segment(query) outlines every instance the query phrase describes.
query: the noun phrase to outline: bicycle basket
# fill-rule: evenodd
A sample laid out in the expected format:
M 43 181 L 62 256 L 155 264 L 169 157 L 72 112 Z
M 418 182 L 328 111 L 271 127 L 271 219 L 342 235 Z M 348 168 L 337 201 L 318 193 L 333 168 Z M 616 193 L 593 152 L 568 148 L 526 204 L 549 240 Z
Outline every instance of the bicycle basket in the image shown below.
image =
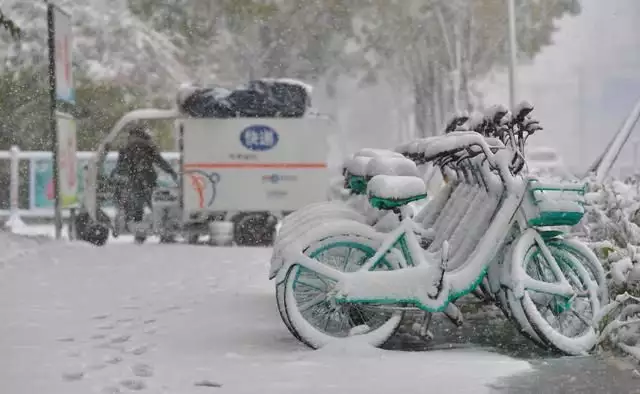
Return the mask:
M 586 191 L 586 185 L 582 185 L 570 183 L 554 184 L 548 184 L 540 182 L 536 180 L 531 180 L 528 185 L 528 195 L 524 205 L 526 218 L 529 225 L 533 227 L 562 226 L 573 226 L 578 224 L 581 220 L 585 213 L 584 206 L 584 195 Z

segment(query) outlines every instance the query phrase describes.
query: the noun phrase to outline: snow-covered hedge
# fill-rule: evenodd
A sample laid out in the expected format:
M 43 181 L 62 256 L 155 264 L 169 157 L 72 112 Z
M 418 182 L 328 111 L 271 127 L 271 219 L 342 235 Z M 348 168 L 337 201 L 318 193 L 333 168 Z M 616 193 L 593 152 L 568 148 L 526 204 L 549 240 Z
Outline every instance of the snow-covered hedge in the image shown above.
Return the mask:
M 584 219 L 574 230 L 575 234 L 587 242 L 603 263 L 607 276 L 612 302 L 602 311 L 598 320 L 602 329 L 601 345 L 617 348 L 640 360 L 640 184 L 639 179 L 613 180 L 605 184 L 598 184 L 592 179 L 585 179 L 588 189 L 585 208 L 587 212 Z
M 588 191 L 585 197 L 586 203 L 585 208 L 587 212 L 582 222 L 573 230 L 577 235 L 586 240 L 604 264 L 605 271 L 609 272 L 609 282 L 612 295 L 628 292 L 639 297 L 638 286 L 640 282 L 640 226 L 640 184 L 615 180 L 605 184 L 598 184 L 587 178 Z

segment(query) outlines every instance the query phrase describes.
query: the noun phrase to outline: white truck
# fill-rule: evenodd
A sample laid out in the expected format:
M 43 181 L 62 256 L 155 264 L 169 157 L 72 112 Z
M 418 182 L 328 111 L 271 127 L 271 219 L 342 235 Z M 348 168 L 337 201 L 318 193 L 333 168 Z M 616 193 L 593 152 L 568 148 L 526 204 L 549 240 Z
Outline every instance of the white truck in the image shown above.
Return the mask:
M 278 118 L 257 118 L 241 117 L 221 119 L 189 116 L 179 107 L 170 110 L 152 109 L 134 110 L 121 118 L 102 142 L 88 165 L 83 205 L 76 224 L 80 238 L 99 245 L 107 242 L 109 230 L 117 227 L 100 209 L 102 165 L 111 144 L 121 133 L 125 133 L 129 124 L 137 121 L 162 119 L 174 121 L 180 157 L 179 185 L 174 188 L 159 188 L 154 192 L 151 216 L 143 228 L 136 231 L 136 237 L 140 242 L 149 235 L 159 235 L 162 241 L 181 236 L 193 244 L 203 235 L 208 235 L 213 242 L 223 228 L 231 229 L 233 242 L 239 245 L 267 245 L 273 242 L 277 222 L 283 216 L 308 204 L 325 200 L 329 184 L 328 155 L 328 137 L 334 128 L 329 118 L 317 116 Z

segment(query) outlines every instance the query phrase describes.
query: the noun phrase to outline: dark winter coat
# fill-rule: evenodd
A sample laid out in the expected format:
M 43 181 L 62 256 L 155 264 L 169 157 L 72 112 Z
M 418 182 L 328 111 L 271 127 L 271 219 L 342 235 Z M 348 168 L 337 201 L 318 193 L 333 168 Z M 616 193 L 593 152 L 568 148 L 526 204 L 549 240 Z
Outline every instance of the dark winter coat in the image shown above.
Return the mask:
M 126 147 L 120 150 L 115 172 L 121 175 L 127 176 L 134 185 L 139 183 L 139 187 L 154 187 L 157 181 L 157 174 L 154 168 L 154 164 L 156 165 L 176 179 L 177 175 L 169 163 L 162 157 L 158 148 L 150 141 L 140 138 L 134 138 L 127 143 Z

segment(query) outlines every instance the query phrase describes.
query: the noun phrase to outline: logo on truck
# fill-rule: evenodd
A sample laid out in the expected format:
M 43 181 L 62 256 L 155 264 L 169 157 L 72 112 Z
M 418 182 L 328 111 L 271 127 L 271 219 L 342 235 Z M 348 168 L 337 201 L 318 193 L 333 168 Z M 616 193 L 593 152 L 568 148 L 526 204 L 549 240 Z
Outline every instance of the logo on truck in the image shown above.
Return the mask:
M 252 151 L 267 151 L 275 147 L 279 140 L 279 136 L 277 132 L 269 126 L 263 125 L 253 125 L 244 129 L 240 135 L 240 141 L 244 147 Z
M 215 200 L 216 196 L 217 186 L 220 181 L 220 174 L 213 172 L 207 172 L 199 170 L 189 170 L 184 173 L 188 178 L 191 186 L 198 197 L 198 207 L 201 209 L 207 208 L 211 206 Z

